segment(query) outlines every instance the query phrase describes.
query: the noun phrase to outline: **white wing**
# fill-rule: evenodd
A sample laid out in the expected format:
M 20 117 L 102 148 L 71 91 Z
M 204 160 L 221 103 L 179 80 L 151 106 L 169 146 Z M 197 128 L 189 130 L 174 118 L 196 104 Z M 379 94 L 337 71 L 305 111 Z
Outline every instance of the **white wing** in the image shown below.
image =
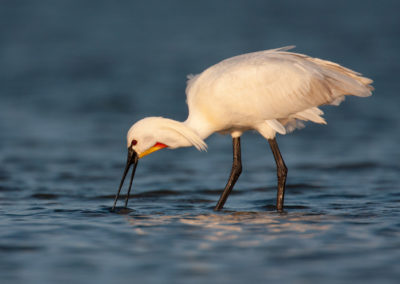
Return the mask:
M 269 125 L 278 132 L 282 134 L 282 130 L 276 123 L 286 125 L 288 130 L 299 125 L 294 123 L 296 119 L 309 120 L 319 123 L 326 123 L 320 115 L 324 114 L 317 107 L 324 104 L 338 104 L 344 99 L 344 95 L 353 95 L 363 97 L 370 96 L 373 89 L 370 85 L 372 81 L 351 70 L 332 62 L 285 51 L 289 48 L 283 48 L 246 54 L 227 59 L 209 68 L 202 73 L 189 79 L 186 91 L 189 108 L 189 112 L 200 112 L 209 119 L 219 124 L 217 128 L 223 128 L 224 124 L 249 127 L 258 121 L 273 120 Z

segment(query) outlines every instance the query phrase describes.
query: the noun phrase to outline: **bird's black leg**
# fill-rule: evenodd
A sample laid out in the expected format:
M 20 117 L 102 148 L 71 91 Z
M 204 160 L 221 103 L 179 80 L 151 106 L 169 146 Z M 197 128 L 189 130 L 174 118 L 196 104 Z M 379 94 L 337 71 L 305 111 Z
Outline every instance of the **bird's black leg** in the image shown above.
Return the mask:
M 280 152 L 278 145 L 275 138 L 273 139 L 268 139 L 269 144 L 274 156 L 277 167 L 278 186 L 276 207 L 278 211 L 282 211 L 283 209 L 284 200 L 285 186 L 287 174 L 288 171 Z
M 222 209 L 226 201 L 242 171 L 241 157 L 240 138 L 241 137 L 236 137 L 238 138 L 233 138 L 233 161 L 231 173 L 229 179 L 221 196 L 214 210 L 218 210 Z

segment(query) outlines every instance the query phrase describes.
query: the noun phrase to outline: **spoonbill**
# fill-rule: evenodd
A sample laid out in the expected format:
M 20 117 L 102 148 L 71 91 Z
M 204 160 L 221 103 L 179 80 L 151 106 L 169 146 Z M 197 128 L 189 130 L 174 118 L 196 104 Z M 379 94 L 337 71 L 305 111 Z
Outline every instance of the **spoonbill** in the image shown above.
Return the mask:
M 283 135 L 289 133 L 295 129 L 304 127 L 303 121 L 310 121 L 321 124 L 326 124 L 322 111 L 317 107 L 323 105 L 338 105 L 345 99 L 345 95 L 352 95 L 360 97 L 367 97 L 371 95 L 373 81 L 354 71 L 332 62 L 288 51 L 295 46 L 290 46 L 245 54 L 226 59 L 208 68 L 198 75 L 188 75 L 186 92 L 189 114 L 186 121 L 181 122 L 161 117 L 148 117 L 140 120 L 131 126 L 127 134 L 128 158 L 112 209 L 114 210 L 126 176 L 132 164 L 133 168 L 125 204 L 127 206 L 135 172 L 139 159 L 163 148 L 172 149 L 193 146 L 199 150 L 206 150 L 207 146 L 204 140 L 213 133 L 230 134 L 233 142 L 233 162 L 230 177 L 214 210 L 220 210 L 224 205 L 242 171 L 240 138 L 244 131 L 255 130 L 269 142 L 277 167 L 277 194 L 276 209 L 282 212 L 284 204 L 285 183 L 288 171 L 275 138 L 277 133 Z

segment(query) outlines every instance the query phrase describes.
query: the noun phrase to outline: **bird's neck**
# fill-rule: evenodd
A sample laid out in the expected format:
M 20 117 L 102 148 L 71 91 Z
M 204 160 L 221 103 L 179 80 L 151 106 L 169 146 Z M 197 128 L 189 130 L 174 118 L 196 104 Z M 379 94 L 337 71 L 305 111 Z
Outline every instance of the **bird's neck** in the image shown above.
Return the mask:
M 186 121 L 183 122 L 183 124 L 187 127 L 191 129 L 198 134 L 200 138 L 204 140 L 214 132 L 209 126 L 208 122 L 198 117 L 195 118 L 195 117 L 189 115 L 189 116 Z

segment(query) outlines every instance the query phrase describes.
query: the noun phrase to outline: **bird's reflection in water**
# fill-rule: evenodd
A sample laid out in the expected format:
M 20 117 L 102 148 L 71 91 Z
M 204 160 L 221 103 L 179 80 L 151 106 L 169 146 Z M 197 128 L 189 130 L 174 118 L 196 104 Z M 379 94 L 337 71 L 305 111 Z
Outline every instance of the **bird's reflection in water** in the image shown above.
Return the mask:
M 166 234 L 164 235 L 176 234 L 184 232 L 185 238 L 203 239 L 208 242 L 198 244 L 203 248 L 209 247 L 214 242 L 234 241 L 236 245 L 244 247 L 256 247 L 263 243 L 274 240 L 278 238 L 293 237 L 293 234 L 301 238 L 311 238 L 330 229 L 331 225 L 327 224 L 326 217 L 319 215 L 307 215 L 303 213 L 279 214 L 273 213 L 236 212 L 228 214 L 224 213 L 220 214 L 210 214 L 192 215 L 188 214 L 178 215 L 147 215 L 127 216 L 129 222 L 133 227 L 136 234 L 143 235 Z

